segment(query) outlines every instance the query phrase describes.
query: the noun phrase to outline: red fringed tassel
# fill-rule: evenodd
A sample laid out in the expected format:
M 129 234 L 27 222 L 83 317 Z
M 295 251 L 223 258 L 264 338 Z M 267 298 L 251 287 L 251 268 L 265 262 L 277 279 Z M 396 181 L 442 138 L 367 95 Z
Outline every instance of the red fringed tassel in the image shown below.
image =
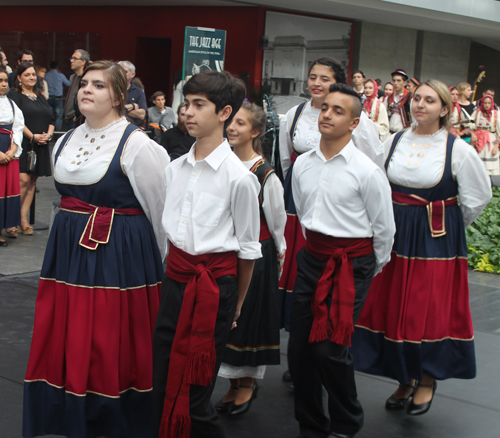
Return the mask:
M 329 322 L 327 318 L 315 319 L 314 319 L 309 338 L 309 343 L 313 343 L 323 341 L 328 339 L 329 335 Z
M 351 346 L 351 337 L 354 332 L 354 328 L 352 322 L 337 321 L 330 340 L 335 343 L 345 346 Z
M 198 385 L 207 386 L 211 384 L 214 373 L 215 363 L 215 351 L 210 353 L 198 353 L 190 354 L 188 357 L 187 367 L 185 377 L 188 384 L 193 385 Z
M 189 438 L 191 429 L 191 421 L 189 416 L 181 415 L 176 415 L 174 418 L 171 430 L 171 434 L 168 438 Z

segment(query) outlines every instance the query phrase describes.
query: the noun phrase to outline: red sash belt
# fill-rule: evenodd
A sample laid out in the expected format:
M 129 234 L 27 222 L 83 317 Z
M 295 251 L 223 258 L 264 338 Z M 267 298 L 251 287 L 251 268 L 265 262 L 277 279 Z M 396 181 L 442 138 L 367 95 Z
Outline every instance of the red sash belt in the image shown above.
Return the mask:
M 327 262 L 317 285 L 312 304 L 312 308 L 314 320 L 309 339 L 310 343 L 323 341 L 329 339 L 339 345 L 351 346 L 351 337 L 354 331 L 353 322 L 353 315 L 355 296 L 354 278 L 351 258 L 367 255 L 373 253 L 373 238 L 337 238 L 306 230 L 306 251 L 315 257 Z M 327 299 L 333 285 L 333 289 L 330 310 L 328 315 Z
M 261 213 L 260 220 L 260 234 L 259 241 L 267 240 L 268 239 L 272 237 L 269 230 L 265 217 Z
M 92 250 L 96 250 L 99 244 L 104 244 L 108 243 L 113 221 L 114 214 L 127 215 L 144 215 L 142 208 L 127 208 L 115 209 L 107 207 L 97 207 L 76 198 L 68 196 L 61 196 L 60 208 L 64 210 L 77 213 L 90 214 L 90 217 L 78 243 L 85 248 Z
M 488 131 L 486 130 L 479 130 L 481 129 L 474 131 L 475 136 L 476 134 L 477 140 L 475 146 L 479 154 L 482 151 L 486 145 L 488 145 L 488 151 L 491 150 L 491 139 Z
M 396 203 L 404 205 L 425 206 L 427 210 L 429 225 L 431 232 L 431 236 L 434 238 L 446 235 L 445 222 L 445 207 L 448 206 L 456 205 L 458 201 L 456 196 L 445 200 L 440 200 L 431 202 L 415 195 L 408 195 L 392 191 L 392 197 L 393 203 Z
M 187 284 L 185 288 L 180 312 L 170 356 L 165 398 L 159 438 L 189 438 L 191 425 L 189 413 L 189 403 L 190 385 L 201 385 L 206 386 L 212 384 L 216 359 L 214 334 L 219 302 L 219 288 L 215 279 L 228 275 L 237 277 L 237 257 L 235 252 L 215 253 L 193 256 L 171 244 L 167 258 L 166 276 L 176 281 Z

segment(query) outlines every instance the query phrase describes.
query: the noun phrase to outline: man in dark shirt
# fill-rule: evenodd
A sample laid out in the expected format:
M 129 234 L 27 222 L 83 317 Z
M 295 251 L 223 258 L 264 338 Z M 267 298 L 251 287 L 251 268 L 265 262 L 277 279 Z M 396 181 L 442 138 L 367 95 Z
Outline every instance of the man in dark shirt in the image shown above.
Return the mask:
M 63 117 L 66 130 L 68 130 L 76 127 L 83 123 L 83 118 L 78 109 L 77 99 L 76 98 L 83 72 L 90 62 L 90 54 L 86 51 L 82 49 L 76 49 L 70 59 L 71 70 L 75 73 L 70 76 L 69 82 L 70 83 L 66 100 L 63 110 Z
M 129 61 L 120 61 L 118 64 L 123 68 L 126 74 L 128 83 L 127 96 L 127 102 L 125 106 L 126 116 L 129 122 L 137 126 L 141 126 L 146 116 L 147 108 L 147 103 L 144 91 L 132 83 L 132 79 L 136 76 L 136 67 Z
M 177 112 L 178 118 L 178 122 L 176 126 L 164 132 L 162 136 L 160 144 L 167 150 L 171 160 L 174 160 L 187 153 L 196 140 L 195 137 L 190 136 L 185 125 L 185 105 L 181 104 L 178 108 Z

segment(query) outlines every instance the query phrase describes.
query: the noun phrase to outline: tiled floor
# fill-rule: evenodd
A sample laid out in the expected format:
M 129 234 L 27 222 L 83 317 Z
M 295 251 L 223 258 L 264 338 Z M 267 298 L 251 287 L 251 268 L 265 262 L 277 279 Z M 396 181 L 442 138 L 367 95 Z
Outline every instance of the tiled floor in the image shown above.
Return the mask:
M 395 388 L 394 382 L 381 378 L 361 374 L 357 375 L 359 395 L 365 410 L 365 427 L 356 437 L 363 438 L 496 438 L 500 437 L 500 276 L 470 272 L 470 299 L 475 328 L 478 377 L 470 381 L 453 380 L 440 382 L 432 408 L 425 416 L 411 417 L 402 412 L 387 412 L 384 408 L 385 400 Z M 38 278 L 48 231 L 35 231 L 34 237 L 20 236 L 14 240 L 9 239 L 9 247 L 0 250 L 0 438 L 16 438 L 21 436 L 22 402 L 22 386 L 29 350 Z M 239 418 L 222 418 L 229 438 L 294 438 L 299 434 L 293 411 L 293 393 L 281 381 L 281 374 L 286 368 L 286 353 L 287 334 L 282 332 L 282 366 L 269 367 L 256 400 L 248 413 Z M 48 225 L 53 201 L 58 199 L 50 178 L 42 178 L 39 183 L 40 191 L 37 200 L 37 220 Z M 215 402 L 226 392 L 228 382 L 219 378 L 213 397 Z

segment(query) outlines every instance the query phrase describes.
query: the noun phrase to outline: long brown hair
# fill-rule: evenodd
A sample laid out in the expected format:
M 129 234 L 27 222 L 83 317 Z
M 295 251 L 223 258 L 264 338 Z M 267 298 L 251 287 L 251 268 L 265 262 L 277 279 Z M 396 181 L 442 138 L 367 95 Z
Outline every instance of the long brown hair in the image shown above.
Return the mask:
M 96 61 L 86 67 L 82 75 L 82 80 L 88 72 L 95 70 L 101 70 L 108 81 L 115 95 L 115 99 L 117 99 L 119 103 L 117 109 L 119 116 L 125 115 L 125 105 L 127 93 L 127 78 L 124 69 L 118 64 L 112 61 L 104 60 Z
M 253 140 L 252 147 L 255 153 L 256 153 L 264 157 L 261 141 L 264 136 L 267 120 L 266 115 L 263 109 L 257 105 L 248 101 L 244 101 L 240 108 L 247 110 L 250 115 L 250 119 L 252 130 L 257 130 L 260 134 L 255 138 Z

